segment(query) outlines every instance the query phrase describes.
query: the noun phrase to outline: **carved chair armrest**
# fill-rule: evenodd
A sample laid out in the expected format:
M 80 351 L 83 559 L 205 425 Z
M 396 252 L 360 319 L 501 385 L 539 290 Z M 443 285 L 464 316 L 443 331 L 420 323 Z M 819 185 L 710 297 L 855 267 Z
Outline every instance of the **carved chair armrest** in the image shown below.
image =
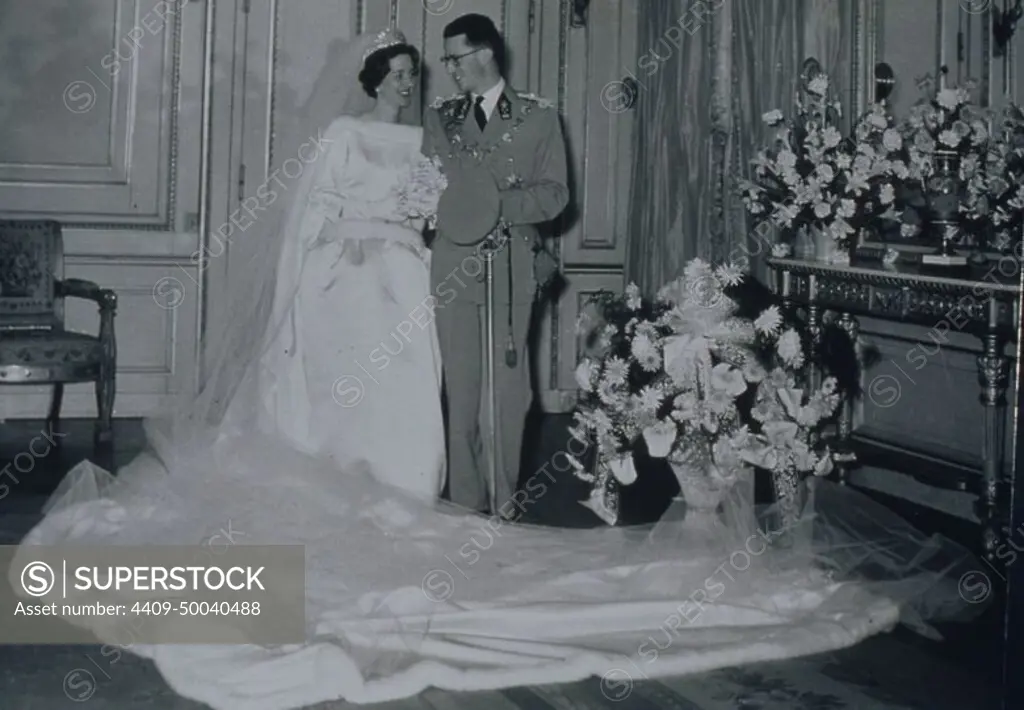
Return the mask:
M 75 297 L 96 302 L 102 315 L 109 311 L 111 315 L 116 312 L 117 298 L 115 291 L 101 288 L 93 282 L 81 279 L 71 278 L 56 282 L 56 294 L 58 298 Z
M 55 289 L 57 298 L 75 297 L 93 301 L 98 304 L 100 315 L 100 327 L 98 336 L 109 362 L 115 362 L 117 350 L 114 325 L 117 303 L 117 297 L 115 292 L 109 289 L 103 289 L 93 282 L 81 279 L 71 278 L 56 282 Z

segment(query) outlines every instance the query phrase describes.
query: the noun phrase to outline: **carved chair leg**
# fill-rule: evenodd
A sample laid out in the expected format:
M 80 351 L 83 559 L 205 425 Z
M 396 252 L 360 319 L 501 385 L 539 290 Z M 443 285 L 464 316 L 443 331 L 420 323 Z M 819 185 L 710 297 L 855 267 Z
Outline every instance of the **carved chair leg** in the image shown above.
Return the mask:
M 116 387 L 114 369 L 111 363 L 105 363 L 101 370 L 100 376 L 96 382 L 96 396 L 98 415 L 95 436 L 97 443 L 106 444 L 112 442 L 112 416 Z
M 59 423 L 64 391 L 64 383 L 55 383 L 53 390 L 51 404 L 47 420 L 50 425 L 54 427 Z

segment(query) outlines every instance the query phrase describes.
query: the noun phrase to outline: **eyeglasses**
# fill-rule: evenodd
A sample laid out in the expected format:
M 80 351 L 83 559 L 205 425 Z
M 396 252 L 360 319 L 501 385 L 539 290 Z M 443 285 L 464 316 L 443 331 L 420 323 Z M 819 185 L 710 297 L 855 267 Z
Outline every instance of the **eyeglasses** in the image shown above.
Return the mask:
M 459 65 L 461 60 L 482 50 L 484 48 L 480 48 L 458 55 L 446 55 L 441 57 L 440 60 L 445 66 L 454 65 Z

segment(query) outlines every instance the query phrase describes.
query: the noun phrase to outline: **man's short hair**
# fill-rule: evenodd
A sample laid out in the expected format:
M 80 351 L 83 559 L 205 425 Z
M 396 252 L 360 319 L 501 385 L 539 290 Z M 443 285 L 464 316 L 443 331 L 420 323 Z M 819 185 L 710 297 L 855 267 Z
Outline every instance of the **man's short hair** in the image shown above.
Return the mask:
M 461 35 L 465 35 L 467 43 L 474 48 L 481 48 L 485 47 L 491 50 L 500 70 L 504 73 L 506 53 L 504 40 L 494 23 L 489 17 L 481 14 L 473 13 L 459 16 L 445 27 L 443 37 L 447 39 Z

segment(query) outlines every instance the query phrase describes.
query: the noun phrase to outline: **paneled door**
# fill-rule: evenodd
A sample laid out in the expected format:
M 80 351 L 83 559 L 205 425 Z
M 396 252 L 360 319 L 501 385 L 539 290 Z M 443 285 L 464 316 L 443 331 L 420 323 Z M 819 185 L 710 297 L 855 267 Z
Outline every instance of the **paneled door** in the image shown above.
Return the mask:
M 547 411 L 568 411 L 575 403 L 576 386 L 573 375 L 582 344 L 575 332 L 575 319 L 588 298 L 600 290 L 622 292 L 633 151 L 632 146 L 633 111 L 628 101 L 621 100 L 629 92 L 622 80 L 636 64 L 638 3 L 621 0 L 594 0 L 580 3 L 569 0 L 533 0 L 531 30 L 531 78 L 540 94 L 558 100 L 570 156 L 570 185 L 572 200 L 552 246 L 557 249 L 568 285 L 558 302 L 546 315 L 542 345 L 543 403 Z

